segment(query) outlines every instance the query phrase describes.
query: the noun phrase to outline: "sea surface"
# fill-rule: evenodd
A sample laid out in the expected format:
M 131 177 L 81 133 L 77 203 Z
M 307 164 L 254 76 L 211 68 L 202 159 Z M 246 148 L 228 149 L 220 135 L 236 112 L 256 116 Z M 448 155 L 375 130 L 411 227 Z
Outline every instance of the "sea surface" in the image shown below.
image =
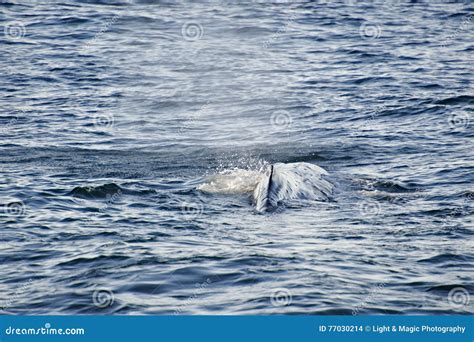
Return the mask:
M 474 314 L 474 5 L 470 2 L 383 1 L 243 2 L 95 1 L 2 1 L 0 10 L 0 314 L 226 314 Z M 290 201 L 267 213 L 257 213 L 248 196 L 263 169 L 276 163 L 311 163 L 326 169 L 336 189 L 328 201 Z M 233 175 L 220 185 L 227 191 L 201 192 L 212 176 Z

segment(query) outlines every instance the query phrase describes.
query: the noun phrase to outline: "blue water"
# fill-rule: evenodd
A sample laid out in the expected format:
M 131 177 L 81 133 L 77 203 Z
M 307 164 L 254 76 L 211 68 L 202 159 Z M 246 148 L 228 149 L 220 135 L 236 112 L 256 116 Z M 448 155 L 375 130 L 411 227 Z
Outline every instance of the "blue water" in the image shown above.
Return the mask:
M 406 1 L 321 1 L 313 3 L 236 3 L 178 4 L 156 1 L 6 1 L 0 2 L 0 171 L 0 308 L 2 314 L 464 314 L 474 312 L 473 250 L 474 114 L 474 8 L 472 3 L 410 3 Z M 273 213 L 257 214 L 247 195 L 203 193 L 196 188 L 213 174 L 237 169 L 254 171 L 274 162 L 309 162 L 325 168 L 337 189 L 329 202 L 285 202 Z

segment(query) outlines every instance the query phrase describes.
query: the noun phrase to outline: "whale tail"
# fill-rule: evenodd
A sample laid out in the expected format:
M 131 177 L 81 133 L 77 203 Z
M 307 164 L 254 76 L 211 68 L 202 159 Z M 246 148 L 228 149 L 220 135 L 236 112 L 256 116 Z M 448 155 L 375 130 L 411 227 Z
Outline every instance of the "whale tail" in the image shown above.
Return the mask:
M 291 163 L 287 164 L 281 163 L 277 163 L 270 166 L 255 188 L 252 197 L 255 208 L 257 212 L 264 212 L 278 206 L 279 203 L 288 200 L 300 199 L 324 201 L 328 200 L 333 191 L 334 186 L 327 178 L 328 174 L 324 169 L 312 164 L 302 162 L 300 163 Z
M 265 167 L 262 171 L 235 169 L 224 171 L 207 178 L 205 182 L 200 184 L 197 188 L 198 190 L 206 193 L 236 195 L 249 195 L 252 199 L 256 212 L 262 213 L 271 210 L 286 201 L 297 200 L 305 200 L 328 201 L 333 191 L 334 186 L 328 179 L 328 173 L 323 169 L 315 165 L 303 162 L 296 163 L 278 163 Z

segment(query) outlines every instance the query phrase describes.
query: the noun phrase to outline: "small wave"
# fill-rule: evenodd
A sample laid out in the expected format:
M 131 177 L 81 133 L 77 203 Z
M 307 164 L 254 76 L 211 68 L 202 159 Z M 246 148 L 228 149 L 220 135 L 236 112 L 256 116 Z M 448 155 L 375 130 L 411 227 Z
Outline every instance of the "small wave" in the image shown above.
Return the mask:
M 472 259 L 467 256 L 455 254 L 447 253 L 443 254 L 441 254 L 431 257 L 418 260 L 418 262 L 427 263 L 436 263 L 453 262 L 457 261 L 462 263 L 470 261 L 470 259 Z
M 455 96 L 440 100 L 439 100 L 435 102 L 436 104 L 447 105 L 466 104 L 474 104 L 474 96 L 466 95 L 458 95 L 460 96 Z
M 114 183 L 109 183 L 104 185 L 96 186 L 83 186 L 75 187 L 68 195 L 75 197 L 91 199 L 98 198 L 106 198 L 110 196 L 125 194 L 130 195 L 144 195 L 149 194 L 156 193 L 156 191 L 151 189 L 147 190 L 132 190 L 123 188 Z
M 349 81 L 347 81 L 347 83 L 356 84 L 363 84 L 373 82 L 385 81 L 388 82 L 394 81 L 394 79 L 393 77 L 385 76 L 382 76 L 378 77 L 364 77 L 356 79 L 353 79 Z
M 461 284 L 463 283 L 458 284 L 457 283 L 453 284 L 439 285 L 432 286 L 426 290 L 429 292 L 438 293 L 438 294 L 443 295 L 447 294 L 454 289 L 462 287 L 469 291 L 471 286 L 466 286 L 466 284 Z
M 93 187 L 94 186 L 78 187 L 75 188 L 68 194 L 75 197 L 88 198 L 103 198 L 123 192 L 123 189 L 114 183 L 110 183 L 104 185 Z
M 413 183 L 403 183 L 398 181 L 394 181 L 386 180 L 384 181 L 377 181 L 372 185 L 379 190 L 390 192 L 398 193 L 405 192 L 413 192 L 417 191 L 420 187 L 421 186 Z

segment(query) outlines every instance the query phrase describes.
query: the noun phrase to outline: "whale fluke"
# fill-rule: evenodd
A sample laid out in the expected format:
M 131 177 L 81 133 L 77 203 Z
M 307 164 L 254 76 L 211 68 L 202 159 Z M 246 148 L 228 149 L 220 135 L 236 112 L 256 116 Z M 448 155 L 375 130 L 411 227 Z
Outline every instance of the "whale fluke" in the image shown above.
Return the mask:
M 288 200 L 293 200 L 298 199 L 323 201 L 328 200 L 332 193 L 334 186 L 327 178 L 328 174 L 324 169 L 312 164 L 302 162 L 300 163 L 278 163 L 271 165 L 268 170 L 257 185 L 253 193 L 253 201 L 256 211 L 260 212 L 264 212 L 278 206 L 279 203 Z
M 323 169 L 315 165 L 303 162 L 296 163 L 277 163 L 267 166 L 263 170 L 253 171 L 238 169 L 227 170 L 207 178 L 205 182 L 199 185 L 196 189 L 207 193 L 235 195 L 241 194 L 249 195 L 251 198 L 256 211 L 262 213 L 273 209 L 283 202 L 289 200 L 306 200 L 327 201 L 330 197 L 333 191 L 334 186 L 328 179 L 328 173 Z

